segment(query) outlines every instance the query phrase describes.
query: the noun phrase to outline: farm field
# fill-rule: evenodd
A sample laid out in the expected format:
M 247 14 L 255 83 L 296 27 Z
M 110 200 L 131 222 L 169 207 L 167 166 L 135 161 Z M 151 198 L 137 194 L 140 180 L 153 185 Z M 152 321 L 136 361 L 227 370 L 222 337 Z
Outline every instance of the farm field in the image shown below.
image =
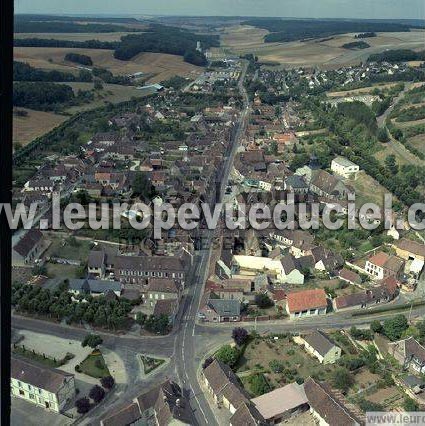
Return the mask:
M 331 98 L 336 97 L 350 96 L 354 95 L 363 94 L 367 94 L 371 92 L 375 89 L 385 89 L 390 88 L 400 83 L 398 82 L 394 82 L 396 83 L 382 83 L 371 86 L 343 91 L 327 92 L 327 96 Z
M 19 110 L 23 110 L 27 112 L 28 116 L 21 116 L 13 115 L 13 143 L 17 143 L 24 146 L 36 138 L 53 129 L 67 119 L 68 117 L 50 112 L 39 111 L 23 108 L 19 108 Z
M 45 69 L 55 69 L 67 71 L 75 70 L 75 73 L 79 69 L 77 65 L 63 60 L 66 54 L 71 52 L 90 56 L 95 66 L 107 69 L 116 75 L 121 75 L 132 74 L 138 72 L 142 72 L 149 75 L 148 83 L 163 81 L 175 75 L 184 76 L 190 76 L 194 77 L 202 72 L 202 68 L 185 62 L 181 56 L 167 54 L 146 52 L 138 55 L 129 61 L 123 61 L 115 59 L 112 50 L 92 49 L 59 48 L 29 47 L 16 47 L 14 50 L 14 58 L 19 61 L 28 63 L 35 67 Z
M 91 102 L 80 105 L 73 106 L 66 109 L 67 113 L 73 114 L 103 106 L 106 102 L 117 103 L 131 99 L 133 97 L 141 97 L 146 96 L 147 93 L 136 89 L 136 86 L 125 86 L 113 84 L 103 84 L 103 89 L 94 92 L 95 99 Z M 73 82 L 72 83 L 65 83 L 72 87 L 75 93 L 79 90 L 93 90 L 93 83 Z
M 139 34 L 136 32 L 112 32 L 108 33 L 15 33 L 13 37 L 16 39 L 37 38 L 44 39 L 69 40 L 74 41 L 85 41 L 89 40 L 110 41 L 119 41 L 121 37 L 130 34 Z
M 423 45 L 423 31 L 414 31 L 406 33 L 378 33 L 378 37 L 367 40 L 371 47 L 360 51 L 341 48 L 343 44 L 354 40 L 354 34 L 348 34 L 338 35 L 329 40 L 323 40 L 317 39 L 304 42 L 298 41 L 283 43 L 264 43 L 263 38 L 269 31 L 245 25 L 235 25 L 222 30 L 222 47 L 235 54 L 253 53 L 258 56 L 260 61 L 274 63 L 278 62 L 285 67 L 308 66 L 321 65 L 328 69 L 346 64 L 356 64 L 364 60 L 371 54 L 394 48 L 401 49 L 407 48 L 420 49 Z

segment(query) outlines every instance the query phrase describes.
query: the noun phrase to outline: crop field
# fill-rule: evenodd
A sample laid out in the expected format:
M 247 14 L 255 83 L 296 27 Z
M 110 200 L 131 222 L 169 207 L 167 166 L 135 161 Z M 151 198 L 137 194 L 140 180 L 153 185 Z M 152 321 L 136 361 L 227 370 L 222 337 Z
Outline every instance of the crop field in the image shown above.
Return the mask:
M 223 47 L 229 51 L 238 54 L 253 53 L 258 56 L 260 61 L 273 63 L 278 62 L 285 67 L 308 66 L 322 65 L 327 68 L 332 68 L 347 64 L 356 64 L 366 59 L 371 54 L 394 48 L 401 49 L 407 48 L 414 49 L 420 49 L 423 45 L 424 31 L 415 31 L 404 33 L 378 33 L 378 37 L 367 39 L 371 47 L 360 51 L 341 48 L 343 44 L 354 41 L 354 34 L 347 34 L 334 36 L 330 39 L 316 39 L 303 42 L 299 41 L 280 43 L 263 43 L 263 37 L 269 33 L 265 30 L 244 25 L 235 25 L 223 30 L 221 37 Z
M 181 56 L 158 53 L 152 53 L 148 52 L 139 54 L 129 61 L 123 61 L 115 59 L 112 50 L 92 49 L 56 48 L 32 47 L 15 47 L 14 52 L 15 60 L 28 63 L 35 67 L 45 69 L 55 69 L 67 71 L 78 70 L 78 65 L 63 60 L 66 54 L 71 52 L 90 56 L 95 66 L 107 69 L 116 75 L 121 75 L 132 74 L 138 72 L 142 72 L 149 75 L 148 83 L 157 82 L 165 80 L 175 75 L 184 76 L 190 76 L 194 77 L 202 72 L 202 68 L 185 62 Z
M 13 142 L 24 146 L 36 138 L 43 135 L 57 126 L 68 118 L 68 117 L 50 112 L 38 111 L 23 108 L 19 108 L 19 110 L 24 110 L 29 114 L 25 116 L 13 116 Z

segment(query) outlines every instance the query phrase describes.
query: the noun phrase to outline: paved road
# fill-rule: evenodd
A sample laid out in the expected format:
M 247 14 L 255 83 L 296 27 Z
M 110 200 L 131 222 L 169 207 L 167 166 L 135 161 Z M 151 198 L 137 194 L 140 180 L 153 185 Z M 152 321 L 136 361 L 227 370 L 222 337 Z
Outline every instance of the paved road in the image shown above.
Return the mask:
M 387 144 L 396 152 L 398 156 L 408 163 L 415 164 L 421 163 L 421 164 L 425 163 L 425 162 L 417 157 L 408 150 L 402 143 L 398 141 L 393 137 L 388 130 L 388 134 L 390 139 Z M 394 109 L 397 104 L 404 98 L 406 94 L 412 87 L 414 83 L 405 83 L 405 88 L 394 98 L 392 103 L 382 115 L 377 117 L 376 122 L 377 120 L 378 127 L 386 127 L 386 119 L 391 113 Z
M 199 424 L 208 424 L 213 425 L 217 423 L 206 399 L 199 386 L 197 378 L 197 372 L 200 360 L 197 356 L 196 350 L 199 346 L 199 338 L 195 335 L 196 318 L 203 289 L 207 277 L 212 250 L 212 242 L 216 231 L 206 229 L 206 248 L 197 257 L 191 286 L 189 290 L 185 309 L 179 332 L 175 337 L 175 360 L 177 378 L 189 395 L 192 408 Z M 248 63 L 244 60 L 238 87 L 243 99 L 243 107 L 232 142 L 232 149 L 223 166 L 218 201 L 222 200 L 229 178 L 235 155 L 241 138 L 244 134 L 249 110 L 249 100 L 244 86 L 244 82 Z

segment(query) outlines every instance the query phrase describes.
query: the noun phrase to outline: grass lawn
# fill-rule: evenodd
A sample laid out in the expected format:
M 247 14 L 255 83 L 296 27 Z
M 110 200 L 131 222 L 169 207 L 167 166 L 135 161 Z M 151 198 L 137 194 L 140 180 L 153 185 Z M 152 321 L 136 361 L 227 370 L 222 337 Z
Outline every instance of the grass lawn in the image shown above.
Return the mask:
M 67 363 L 70 359 L 74 358 L 74 354 L 68 353 L 66 355 L 63 359 L 57 359 L 49 357 L 44 354 L 40 354 L 34 351 L 26 349 L 24 346 L 16 346 L 12 348 L 12 353 L 19 355 L 28 359 L 39 363 L 44 365 L 48 367 L 55 368 L 59 367 Z
M 64 279 L 67 278 L 80 278 L 80 273 L 81 271 L 79 266 L 58 264 L 47 262 L 45 265 L 47 269 L 47 276 L 51 278 L 57 278 L 59 277 Z
M 139 355 L 142 361 L 144 370 L 144 374 L 148 374 L 162 365 L 165 361 L 164 359 L 155 358 L 143 355 Z
M 366 203 L 372 202 L 382 206 L 384 198 L 384 194 L 388 192 L 388 190 L 382 186 L 374 179 L 363 171 L 358 174 L 356 179 L 351 179 L 346 183 L 352 186 L 355 190 L 356 198 L 356 204 L 358 207 Z M 376 154 L 377 156 L 380 152 Z
M 423 152 L 425 148 L 425 134 L 421 134 L 412 137 L 408 139 L 409 144 L 411 145 L 418 150 L 422 151 Z
M 91 241 L 71 239 L 62 235 L 57 234 L 53 233 L 49 233 L 49 239 L 52 243 L 46 253 L 46 256 L 51 257 L 57 257 L 80 261 L 84 262 L 87 260 L 89 252 L 92 247 Z
M 80 372 L 92 377 L 97 378 L 102 378 L 110 375 L 109 370 L 100 351 L 95 350 L 90 354 L 79 364 L 79 368 Z

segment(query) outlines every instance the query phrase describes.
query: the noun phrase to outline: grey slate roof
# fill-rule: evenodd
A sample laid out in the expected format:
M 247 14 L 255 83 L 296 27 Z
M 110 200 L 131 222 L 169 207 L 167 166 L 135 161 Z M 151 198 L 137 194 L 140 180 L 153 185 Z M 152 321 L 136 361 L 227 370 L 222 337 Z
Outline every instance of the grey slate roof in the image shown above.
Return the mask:
M 20 254 L 21 256 L 26 257 L 31 250 L 40 242 L 43 236 L 41 231 L 37 229 L 30 229 L 18 242 L 13 248 L 16 252 Z
M 306 342 L 312 347 L 322 356 L 324 356 L 335 346 L 325 334 L 319 330 L 315 330 L 309 335 L 303 337 Z
M 84 293 L 107 293 L 108 291 L 121 292 L 121 283 L 114 281 L 103 280 L 83 279 L 69 279 L 69 290 L 77 291 Z
M 232 299 L 227 300 L 225 299 L 211 299 L 207 302 L 214 310 L 219 316 L 240 316 L 240 301 Z
M 11 356 L 11 377 L 24 383 L 30 384 L 35 387 L 40 388 L 53 393 L 57 393 L 62 386 L 65 380 L 74 377 L 74 375 L 57 369 L 48 368 L 40 364 L 34 362 L 30 362 L 14 355 Z

